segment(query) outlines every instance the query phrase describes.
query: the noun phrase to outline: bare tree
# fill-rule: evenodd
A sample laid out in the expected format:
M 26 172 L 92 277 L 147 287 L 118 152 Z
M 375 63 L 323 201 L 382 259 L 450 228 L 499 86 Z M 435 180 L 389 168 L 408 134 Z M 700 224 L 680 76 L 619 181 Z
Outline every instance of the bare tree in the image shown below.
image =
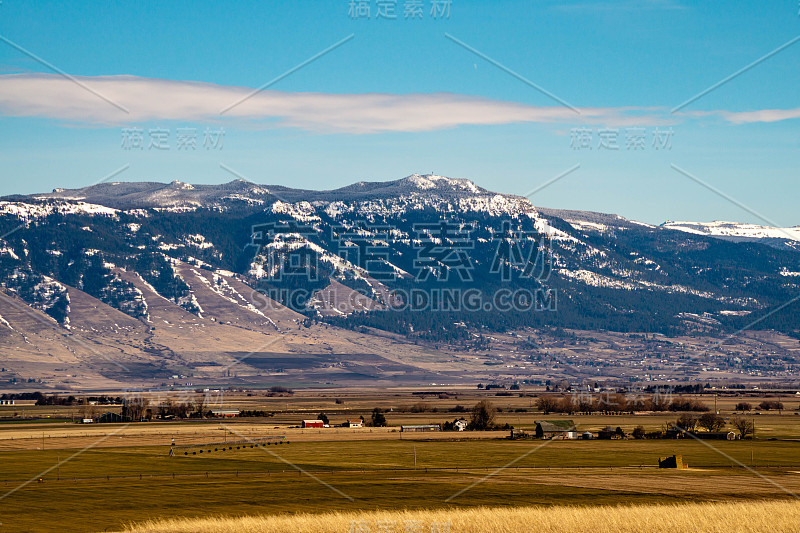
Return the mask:
M 725 420 L 720 416 L 710 412 L 702 414 L 698 421 L 699 426 L 709 431 L 718 431 L 722 429 L 725 425 Z
M 201 418 L 205 418 L 205 410 L 208 398 L 205 393 L 195 396 L 194 403 L 193 407 L 196 414 Z
M 174 403 L 171 398 L 167 397 L 166 399 L 162 401 L 158 407 L 158 413 L 161 418 L 165 418 L 166 416 L 174 414 Z
M 558 402 L 557 411 L 562 412 L 568 414 L 572 414 L 575 410 L 576 406 L 573 400 L 570 396 L 563 396 Z
M 699 420 L 696 416 L 686 413 L 679 416 L 675 424 L 675 426 L 685 431 L 689 432 L 694 431 L 697 427 Z
M 671 395 L 659 393 L 660 394 L 654 394 L 650 401 L 650 406 L 652 411 L 659 412 L 667 411 L 671 402 Z
M 595 408 L 593 398 L 589 395 L 583 394 L 577 395 L 576 406 L 577 411 L 581 413 L 588 414 L 594 412 Z
M 744 439 L 749 435 L 754 435 L 754 422 L 751 420 L 744 417 L 739 416 L 735 416 L 730 419 L 730 423 L 740 434 L 740 438 Z
M 780 411 L 784 409 L 784 406 L 782 402 L 771 400 L 765 400 L 758 405 L 759 409 L 768 410 L 775 409 Z
M 91 404 L 87 402 L 81 406 L 81 412 L 82 418 L 87 419 L 93 419 L 96 414 L 96 406 Z
M 472 412 L 470 425 L 471 429 L 480 430 L 485 430 L 493 428 L 495 424 L 495 419 L 497 411 L 494 405 L 487 400 L 483 400 L 474 406 Z
M 544 413 L 543 414 L 547 415 L 555 411 L 558 407 L 558 400 L 554 397 L 547 395 L 543 395 L 538 398 L 537 403 L 537 408 Z
M 127 398 L 123 401 L 122 416 L 128 416 L 133 421 L 138 421 L 142 419 L 149 406 L 149 400 L 139 395 Z

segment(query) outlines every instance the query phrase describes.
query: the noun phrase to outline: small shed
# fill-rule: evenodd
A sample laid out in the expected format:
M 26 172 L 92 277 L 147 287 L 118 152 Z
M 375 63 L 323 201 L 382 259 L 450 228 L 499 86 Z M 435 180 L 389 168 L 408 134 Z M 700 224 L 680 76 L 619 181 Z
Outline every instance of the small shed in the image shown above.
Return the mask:
M 659 468 L 680 469 L 688 469 L 688 464 L 683 463 L 682 455 L 674 455 L 667 457 L 660 457 L 659 462 Z
M 426 425 L 411 425 L 401 426 L 401 432 L 423 432 L 440 431 L 441 427 L 437 424 L 430 424 Z

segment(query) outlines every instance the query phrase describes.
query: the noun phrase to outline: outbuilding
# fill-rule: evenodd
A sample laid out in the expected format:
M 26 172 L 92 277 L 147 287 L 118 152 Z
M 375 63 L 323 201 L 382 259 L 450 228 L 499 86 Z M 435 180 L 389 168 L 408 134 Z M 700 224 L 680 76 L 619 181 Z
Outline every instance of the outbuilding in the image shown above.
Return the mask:
M 240 412 L 238 409 L 217 409 L 211 411 L 213 416 L 226 418 L 239 416 Z
M 303 428 L 323 428 L 325 423 L 321 420 L 315 419 L 313 420 L 303 420 L 301 424 L 302 429 Z
M 691 435 L 699 439 L 708 440 L 736 440 L 736 433 L 732 431 L 723 431 L 713 432 L 707 431 L 709 432 L 693 432 Z
M 550 439 L 557 437 L 560 438 L 564 438 L 568 432 L 575 432 L 575 423 L 571 420 L 552 420 L 550 421 L 535 421 L 535 434 L 537 438 Z
M 436 424 L 429 424 L 427 425 L 411 425 L 401 426 L 401 432 L 426 432 L 439 431 L 441 430 L 440 425 Z

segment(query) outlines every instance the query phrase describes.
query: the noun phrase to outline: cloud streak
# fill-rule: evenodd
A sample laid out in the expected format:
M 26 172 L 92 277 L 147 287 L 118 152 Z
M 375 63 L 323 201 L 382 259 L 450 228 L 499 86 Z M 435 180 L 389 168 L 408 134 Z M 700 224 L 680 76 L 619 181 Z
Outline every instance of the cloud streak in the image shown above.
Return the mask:
M 726 120 L 735 124 L 758 123 L 769 123 L 800 118 L 800 107 L 793 109 L 771 109 L 741 112 L 720 112 L 721 116 Z
M 369 134 L 391 132 L 415 132 L 432 131 L 468 125 L 497 125 L 517 123 L 576 123 L 574 112 L 559 106 L 542 107 L 450 93 L 415 94 L 384 94 L 380 93 L 348 94 L 266 91 L 260 92 L 221 115 L 220 111 L 252 92 L 251 88 L 186 81 L 178 81 L 125 76 L 75 77 L 84 85 L 91 88 L 91 92 L 70 80 L 51 74 L 15 74 L 0 76 L 0 113 L 7 116 L 49 118 L 73 123 L 112 126 L 155 121 L 236 121 L 262 128 L 289 127 L 319 133 Z M 581 108 L 581 122 L 606 126 L 624 126 L 670 124 L 675 120 L 645 108 Z M 124 106 L 130 113 L 124 113 L 98 98 L 95 92 Z
M 466 126 L 486 126 L 519 123 L 544 123 L 609 127 L 653 126 L 673 125 L 681 121 L 680 117 L 670 116 L 664 107 L 604 107 L 582 108 L 579 120 L 571 110 L 561 106 L 539 106 L 450 93 L 385 94 L 381 93 L 346 94 L 300 92 L 261 91 L 222 114 L 220 110 L 252 93 L 252 88 L 207 83 L 124 76 L 75 77 L 80 83 L 52 74 L 0 74 L 0 115 L 54 119 L 69 123 L 99 126 L 115 126 L 168 121 L 235 123 L 244 127 L 267 129 L 285 127 L 326 134 L 371 134 L 393 132 L 426 132 Z M 734 124 L 779 121 L 800 118 L 800 109 L 738 112 L 724 111 L 698 111 L 682 114 L 682 118 L 717 117 Z M 118 102 L 128 113 L 106 103 L 103 99 Z

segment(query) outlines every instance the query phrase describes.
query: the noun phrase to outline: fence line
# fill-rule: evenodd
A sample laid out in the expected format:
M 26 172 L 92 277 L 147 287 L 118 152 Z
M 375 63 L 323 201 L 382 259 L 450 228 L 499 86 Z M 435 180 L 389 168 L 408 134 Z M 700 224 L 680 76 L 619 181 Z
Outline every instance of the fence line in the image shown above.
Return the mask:
M 90 481 L 177 479 L 182 478 L 240 477 L 270 477 L 274 475 L 300 475 L 304 473 L 318 475 L 385 473 L 409 473 L 418 474 L 457 473 L 466 475 L 471 474 L 479 475 L 501 468 L 494 466 L 484 467 L 423 467 L 373 468 L 305 470 L 301 471 L 294 469 L 251 471 L 217 471 L 157 473 L 147 474 L 143 473 L 120 475 L 90 476 L 55 476 L 42 478 L 42 482 L 67 482 Z M 574 470 L 578 473 L 582 470 L 645 469 L 659 470 L 657 465 L 591 466 L 565 466 L 513 467 L 503 470 L 507 473 L 519 472 L 524 473 L 546 472 L 562 470 Z M 697 468 L 722 468 L 737 469 L 746 472 L 750 470 L 781 470 L 787 468 L 800 468 L 800 465 L 762 465 L 753 467 L 734 465 L 696 465 Z M 3 486 L 19 483 L 28 479 L 0 480 Z

